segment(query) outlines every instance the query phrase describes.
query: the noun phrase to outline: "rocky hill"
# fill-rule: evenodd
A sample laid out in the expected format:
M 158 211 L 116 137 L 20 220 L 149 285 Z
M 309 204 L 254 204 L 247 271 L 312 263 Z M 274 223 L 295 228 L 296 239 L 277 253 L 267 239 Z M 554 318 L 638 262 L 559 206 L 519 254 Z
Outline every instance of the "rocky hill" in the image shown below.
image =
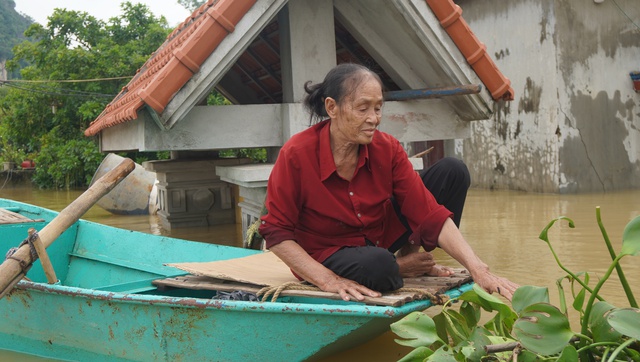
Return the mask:
M 0 0 L 0 79 L 6 79 L 7 77 L 5 66 L 4 67 L 6 60 L 12 58 L 12 48 L 17 44 L 21 42 L 25 39 L 24 35 L 24 31 L 33 23 L 33 19 L 19 13 L 15 9 L 16 3 L 12 0 Z

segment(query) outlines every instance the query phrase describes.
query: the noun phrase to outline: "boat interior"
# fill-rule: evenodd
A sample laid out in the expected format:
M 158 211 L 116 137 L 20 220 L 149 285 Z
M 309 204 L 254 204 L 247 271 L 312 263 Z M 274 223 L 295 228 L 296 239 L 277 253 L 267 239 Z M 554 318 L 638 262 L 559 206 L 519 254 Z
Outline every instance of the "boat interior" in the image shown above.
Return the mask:
M 230 275 L 226 271 L 212 275 L 195 270 L 181 269 L 167 265 L 202 264 L 229 260 L 237 270 L 246 271 L 252 262 L 260 267 L 253 271 L 254 279 L 260 274 L 275 273 L 275 265 L 264 261 L 265 254 L 258 250 L 248 249 L 190 241 L 116 228 L 83 220 L 79 220 L 66 229 L 46 250 L 54 273 L 55 284 L 86 289 L 93 293 L 119 293 L 174 297 L 202 298 L 209 299 L 216 297 L 222 292 L 229 293 L 238 291 L 255 294 L 266 284 L 276 288 L 283 282 L 268 284 L 240 282 L 235 279 L 220 278 L 219 274 Z M 30 229 L 38 230 L 44 236 L 47 232 L 47 220 L 52 220 L 58 213 L 28 205 L 19 206 L 9 205 L 0 198 L 0 246 L 5 250 L 15 247 L 28 238 Z M 424 299 L 434 295 L 470 287 L 471 278 L 466 270 L 461 269 L 452 277 L 442 278 L 426 277 L 405 279 L 405 286 L 413 291 L 385 293 L 382 297 L 366 299 L 365 304 L 398 307 L 415 300 Z M 361 304 L 356 302 L 345 302 L 335 293 L 294 288 L 282 292 L 277 302 L 324 304 L 331 298 L 331 304 Z M 47 283 L 48 279 L 40 257 L 26 274 L 29 280 L 38 283 Z M 288 268 L 281 262 L 280 269 L 284 266 L 286 275 L 290 277 Z M 421 288 L 423 293 L 414 291 Z
M 176 262 L 222 260 L 250 255 L 258 251 L 247 249 L 233 248 L 145 234 L 101 225 L 82 220 L 75 223 L 60 235 L 46 250 L 60 285 L 110 292 L 170 295 L 187 294 L 191 297 L 201 297 L 210 298 L 215 295 L 215 291 L 198 291 L 176 288 L 159 288 L 151 283 L 155 280 L 185 275 L 189 273 L 162 264 Z M 5 250 L 18 246 L 22 240 L 27 240 L 29 229 L 42 230 L 47 223 L 42 215 L 19 207 L 0 207 L 0 228 L 2 236 L 0 242 Z M 40 260 L 36 260 L 26 277 L 33 282 L 48 283 Z

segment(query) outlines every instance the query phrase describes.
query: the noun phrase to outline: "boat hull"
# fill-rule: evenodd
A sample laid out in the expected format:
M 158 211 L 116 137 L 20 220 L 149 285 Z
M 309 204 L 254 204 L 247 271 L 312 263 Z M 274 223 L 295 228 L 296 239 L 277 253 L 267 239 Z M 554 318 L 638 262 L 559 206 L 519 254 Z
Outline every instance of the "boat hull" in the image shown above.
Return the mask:
M 176 239 L 120 229 L 80 220 L 60 236 L 47 250 L 60 282 L 56 284 L 47 284 L 40 262 L 36 261 L 28 274 L 30 281 L 21 281 L 12 292 L 0 300 L 0 349 L 65 360 L 88 361 L 240 361 L 255 360 L 278 361 L 301 361 L 320 358 L 355 346 L 388 331 L 389 325 L 413 311 L 428 309 L 432 303 L 427 300 L 413 301 L 400 307 L 370 306 L 359 303 L 304 297 L 280 297 L 277 302 L 224 301 L 213 299 L 214 291 L 184 289 L 180 288 L 161 290 L 152 284 L 153 280 L 184 275 L 183 271 L 163 265 L 167 263 L 212 261 L 237 258 L 254 254 L 260 251 Z M 0 208 L 11 209 L 30 218 L 43 220 L 0 226 L 0 252 L 19 244 L 31 226 L 39 230 L 58 213 L 25 204 L 0 199 Z M 469 283 L 446 293 L 454 298 L 472 287 Z
M 153 297 L 134 297 L 112 293 L 87 293 L 77 288 L 44 288 L 36 283 L 23 283 L 0 303 L 0 309 L 3 321 L 0 325 L 0 348 L 66 360 L 90 361 L 245 361 L 250 360 L 283 361 L 299 361 L 330 354 L 372 338 L 388 330 L 388 325 L 400 317 L 378 316 L 374 310 L 370 316 L 354 315 L 347 308 L 327 305 L 323 315 L 307 305 L 292 303 L 259 303 L 220 301 L 190 298 Z

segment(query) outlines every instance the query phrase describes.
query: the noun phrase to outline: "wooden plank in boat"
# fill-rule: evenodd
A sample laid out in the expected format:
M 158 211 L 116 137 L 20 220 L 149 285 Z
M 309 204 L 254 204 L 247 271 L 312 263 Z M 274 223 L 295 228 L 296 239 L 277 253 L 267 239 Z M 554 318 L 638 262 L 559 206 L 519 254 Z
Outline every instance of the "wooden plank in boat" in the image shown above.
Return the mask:
M 404 278 L 404 288 L 427 288 L 435 290 L 439 293 L 442 293 L 448 290 L 459 287 L 464 284 L 471 282 L 472 279 L 469 273 L 466 269 L 458 268 L 453 268 L 455 273 L 449 277 L 441 277 L 425 276 L 414 278 Z
M 247 292 L 256 293 L 264 286 L 277 287 L 284 284 L 298 281 L 291 273 L 290 269 L 274 254 L 270 252 L 265 252 L 241 258 L 211 262 L 166 264 L 194 274 L 185 276 L 153 281 L 156 286 L 191 289 L 225 291 L 229 292 L 239 290 Z M 405 288 L 409 288 L 421 290 L 431 294 L 441 293 L 460 286 L 471 281 L 469 273 L 463 269 L 453 269 L 457 272 L 450 277 L 433 277 L 405 278 Z M 366 298 L 364 303 L 374 305 L 399 306 L 411 301 L 425 298 L 424 293 L 412 291 L 385 293 L 381 298 Z M 282 291 L 281 296 L 297 296 L 333 299 L 337 300 L 341 299 L 338 294 L 320 291 L 291 289 Z
M 34 220 L 26 217 L 22 215 L 2 208 L 0 208 L 0 224 L 9 224 L 24 223 L 28 222 L 41 221 L 39 220 Z
M 262 286 L 235 282 L 217 279 L 205 276 L 188 275 L 152 281 L 154 285 L 162 287 L 170 287 L 186 289 L 201 290 L 223 291 L 227 292 L 242 291 L 252 293 L 256 293 L 264 287 Z M 400 306 L 411 301 L 424 298 L 422 294 L 414 292 L 402 292 L 398 293 L 386 293 L 381 297 L 375 298 L 365 297 L 364 303 L 371 305 Z M 286 289 L 281 292 L 280 296 L 284 297 L 291 296 L 317 298 L 322 298 L 334 300 L 341 300 L 340 294 L 327 292 L 317 290 L 304 290 Z

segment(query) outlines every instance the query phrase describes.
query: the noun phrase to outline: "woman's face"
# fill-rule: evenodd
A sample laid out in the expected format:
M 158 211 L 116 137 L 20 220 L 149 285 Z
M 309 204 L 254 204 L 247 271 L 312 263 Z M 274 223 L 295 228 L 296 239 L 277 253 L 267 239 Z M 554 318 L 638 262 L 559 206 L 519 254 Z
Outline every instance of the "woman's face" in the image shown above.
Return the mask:
M 328 114 L 331 119 L 332 135 L 335 141 L 360 144 L 370 144 L 381 120 L 381 110 L 383 103 L 382 89 L 378 81 L 372 76 L 367 74 L 365 79 L 362 80 L 353 93 L 344 97 L 342 104 L 338 105 L 335 100 L 329 97 L 325 101 L 325 105 Z

